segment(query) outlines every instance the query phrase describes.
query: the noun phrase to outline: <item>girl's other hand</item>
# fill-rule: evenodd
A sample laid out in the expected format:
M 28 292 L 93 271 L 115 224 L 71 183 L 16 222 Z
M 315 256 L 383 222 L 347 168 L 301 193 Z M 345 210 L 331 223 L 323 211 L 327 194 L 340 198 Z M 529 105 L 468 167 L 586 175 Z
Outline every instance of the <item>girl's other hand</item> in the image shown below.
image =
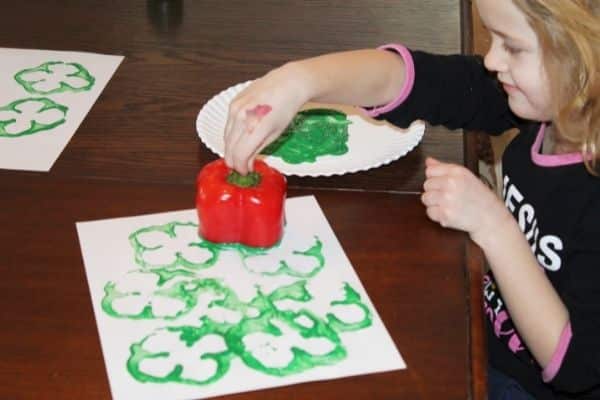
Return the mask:
M 426 180 L 424 184 L 424 192 L 421 199 L 427 210 L 428 217 L 442 226 L 461 230 L 467 232 L 476 243 L 494 233 L 494 227 L 504 218 L 510 216 L 499 197 L 486 186 L 483 182 L 464 166 L 441 162 L 433 158 L 426 158 Z
M 288 125 L 298 111 L 310 97 L 305 82 L 302 78 L 302 71 L 291 63 L 271 71 L 264 76 L 253 82 L 233 99 L 230 105 L 224 133 L 225 153 L 224 157 L 227 165 L 244 175 L 251 171 L 254 159 L 260 151 L 279 136 Z

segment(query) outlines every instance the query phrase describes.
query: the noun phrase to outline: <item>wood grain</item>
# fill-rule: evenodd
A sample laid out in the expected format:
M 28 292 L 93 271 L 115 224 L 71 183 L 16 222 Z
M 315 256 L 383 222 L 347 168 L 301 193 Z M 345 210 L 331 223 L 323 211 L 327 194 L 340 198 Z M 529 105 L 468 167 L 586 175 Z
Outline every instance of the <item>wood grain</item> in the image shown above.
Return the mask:
M 458 0 L 348 1 L 196 1 L 62 1 L 60 5 L 42 0 L 14 2 L 3 11 L 3 46 L 7 47 L 86 51 L 124 55 L 125 59 L 53 168 L 51 174 L 139 182 L 190 183 L 201 166 L 216 157 L 200 143 L 195 128 L 195 119 L 202 105 L 214 95 L 234 84 L 259 77 L 271 69 L 288 61 L 334 51 L 377 46 L 389 42 L 402 42 L 411 47 L 444 53 L 461 52 L 460 8 Z M 439 128 L 428 129 L 421 147 L 393 164 L 353 176 L 313 179 L 290 179 L 290 185 L 414 192 L 422 189 L 424 156 L 431 155 L 444 160 L 463 163 L 462 135 Z M 23 27 L 23 15 L 27 16 L 27 28 Z
M 0 197 L 0 209 L 12 211 L 0 214 L 0 226 L 11 228 L 0 230 L 4 258 L 0 266 L 0 301 L 4 310 L 1 315 L 0 399 L 109 399 L 109 389 L 75 227 L 75 222 L 193 208 L 193 187 L 181 185 L 138 184 L 70 179 L 49 181 L 42 176 L 3 178 L 3 188 L 12 195 Z M 298 385 L 226 397 L 234 399 L 340 399 L 441 399 L 464 399 L 469 397 L 469 362 L 468 301 L 464 270 L 465 235 L 441 228 L 427 219 L 418 196 L 329 190 L 292 190 L 290 196 L 315 195 L 331 225 L 395 343 L 408 365 L 406 370 Z

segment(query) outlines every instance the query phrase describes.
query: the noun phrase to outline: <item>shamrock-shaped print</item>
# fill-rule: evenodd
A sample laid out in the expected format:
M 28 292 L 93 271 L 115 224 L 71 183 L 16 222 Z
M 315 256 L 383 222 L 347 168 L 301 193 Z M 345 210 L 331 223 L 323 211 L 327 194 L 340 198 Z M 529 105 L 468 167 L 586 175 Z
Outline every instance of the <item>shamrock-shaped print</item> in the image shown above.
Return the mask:
M 173 320 L 189 312 L 197 305 L 199 296 L 205 292 L 217 298 L 222 297 L 225 290 L 213 279 L 194 279 L 187 277 L 185 272 L 167 277 L 161 276 L 160 271 L 147 271 L 141 270 L 131 272 L 122 277 L 119 281 L 107 283 L 104 288 L 105 294 L 101 304 L 103 309 L 108 315 L 119 318 L 138 319 L 160 319 Z
M 261 252 L 249 253 L 243 255 L 243 262 L 245 266 L 249 271 L 267 276 L 282 275 L 288 275 L 293 277 L 306 278 L 314 277 L 325 266 L 325 260 L 322 253 L 322 243 L 318 237 L 295 238 L 295 240 L 286 240 L 285 235 L 284 238 L 279 246 L 272 247 Z
M 33 68 L 30 68 L 19 71 L 14 77 L 17 82 L 29 93 L 46 95 L 56 93 L 89 91 L 93 86 L 95 82 L 95 78 L 80 64 L 76 63 L 68 63 L 61 61 L 50 61 Z
M 240 302 L 233 292 L 229 294 L 223 299 L 212 302 L 226 308 L 230 308 L 244 311 L 245 315 L 239 323 L 227 325 L 220 325 L 228 346 L 248 367 L 270 375 L 283 376 L 299 373 L 317 366 L 335 364 L 346 357 L 346 352 L 336 331 L 330 328 L 326 322 L 308 310 L 304 309 L 297 312 L 291 311 L 279 311 L 274 303 L 285 298 L 303 302 L 311 299 L 305 287 L 306 282 L 302 281 L 278 288 L 269 294 L 263 293 L 259 288 L 255 297 L 248 303 Z M 257 312 L 252 314 L 247 312 L 249 309 Z
M 0 137 L 16 137 L 34 134 L 41 131 L 52 129 L 64 123 L 68 108 L 47 98 L 27 98 L 15 101 L 3 107 L 0 107 Z
M 219 247 L 212 243 L 204 241 L 197 234 L 198 225 L 190 222 L 172 222 L 167 224 L 147 227 L 137 230 L 128 237 L 134 250 L 136 263 L 147 269 L 179 269 L 196 270 L 210 267 L 218 260 Z
M 304 310 L 296 314 L 268 312 L 255 319 L 246 319 L 231 329 L 227 335 L 228 345 L 242 360 L 249 367 L 270 375 L 283 376 L 300 373 L 318 366 L 335 364 L 346 357 L 347 353 L 337 333 L 324 322 L 310 312 Z
M 217 381 L 227 373 L 230 367 L 230 362 L 234 355 L 228 350 L 226 342 L 217 325 L 212 324 L 209 320 L 205 320 L 202 326 L 198 327 L 187 326 L 181 327 L 170 327 L 159 329 L 131 346 L 127 367 L 131 375 L 140 382 L 166 383 L 170 382 L 192 385 L 206 385 Z
M 268 297 L 278 311 L 284 313 L 297 313 L 303 310 L 326 310 L 322 316 L 326 319 L 329 327 L 340 333 L 346 331 L 354 331 L 366 328 L 372 325 L 372 314 L 368 306 L 363 303 L 358 292 L 351 287 L 348 283 L 342 283 L 339 290 L 331 290 L 327 295 L 314 298 L 307 287 L 307 281 L 302 280 L 287 286 L 282 286 L 269 295 Z

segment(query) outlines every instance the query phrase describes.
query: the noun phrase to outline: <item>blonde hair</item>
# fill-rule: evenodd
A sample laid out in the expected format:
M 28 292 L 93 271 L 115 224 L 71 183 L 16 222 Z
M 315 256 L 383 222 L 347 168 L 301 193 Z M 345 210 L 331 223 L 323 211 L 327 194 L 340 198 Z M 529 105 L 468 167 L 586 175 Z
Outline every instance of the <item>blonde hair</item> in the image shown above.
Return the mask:
M 600 175 L 600 75 L 598 70 L 600 66 L 600 2 L 596 0 L 513 0 L 514 4 L 525 14 L 531 27 L 535 31 L 543 51 L 544 64 L 550 83 L 555 106 L 555 115 L 554 122 L 563 139 L 579 147 L 584 157 L 586 169 L 595 175 Z

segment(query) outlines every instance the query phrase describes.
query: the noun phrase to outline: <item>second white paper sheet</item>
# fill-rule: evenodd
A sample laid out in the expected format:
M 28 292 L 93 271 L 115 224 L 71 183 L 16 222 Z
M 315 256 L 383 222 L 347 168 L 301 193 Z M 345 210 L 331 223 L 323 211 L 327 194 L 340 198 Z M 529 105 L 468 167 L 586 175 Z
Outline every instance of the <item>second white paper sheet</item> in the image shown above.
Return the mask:
M 0 145 L 0 168 L 7 169 L 41 171 L 49 171 L 92 107 L 121 62 L 123 57 L 119 56 L 77 52 L 0 48 Z

